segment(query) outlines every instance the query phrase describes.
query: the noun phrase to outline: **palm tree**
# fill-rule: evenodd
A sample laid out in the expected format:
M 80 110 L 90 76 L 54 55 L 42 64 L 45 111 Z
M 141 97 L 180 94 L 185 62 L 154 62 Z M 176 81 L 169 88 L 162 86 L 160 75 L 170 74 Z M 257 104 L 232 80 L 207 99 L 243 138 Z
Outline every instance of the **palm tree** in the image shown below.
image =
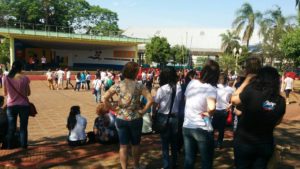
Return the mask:
M 228 29 L 227 32 L 220 35 L 222 39 L 222 43 L 221 48 L 223 52 L 228 54 L 232 53 L 232 52 L 235 47 L 237 48 L 241 47 L 240 46 L 239 42 L 240 40 L 239 36 L 234 33 L 229 31 Z
M 249 42 L 253 34 L 253 32 L 255 28 L 255 23 L 261 18 L 262 14 L 259 12 L 254 12 L 252 6 L 248 3 L 244 3 L 242 6 L 236 13 L 237 16 L 232 25 L 235 30 L 236 34 L 240 35 L 240 34 L 244 29 L 242 40 L 243 42 L 247 42 L 246 43 L 247 48 L 249 46 Z
M 279 48 L 279 44 L 284 34 L 289 31 L 294 29 L 294 26 L 290 24 L 290 21 L 294 20 L 296 18 L 293 16 L 287 17 L 283 16 L 282 12 L 280 8 L 281 7 L 276 6 L 276 9 L 267 11 L 264 15 L 264 16 L 260 21 L 260 28 L 259 33 L 263 38 L 263 42 L 262 46 L 265 54 L 267 52 L 271 59 L 271 63 L 272 63 L 275 56 L 275 58 L 284 59 L 280 56 L 283 56 Z

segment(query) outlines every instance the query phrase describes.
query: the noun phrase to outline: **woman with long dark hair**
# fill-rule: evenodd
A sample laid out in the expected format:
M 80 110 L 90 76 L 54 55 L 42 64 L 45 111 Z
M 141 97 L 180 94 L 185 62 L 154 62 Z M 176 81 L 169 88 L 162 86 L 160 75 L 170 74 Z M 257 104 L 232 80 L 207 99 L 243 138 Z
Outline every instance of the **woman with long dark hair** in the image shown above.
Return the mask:
M 232 94 L 231 102 L 235 105 L 243 104 L 243 110 L 236 131 L 234 141 L 234 148 L 235 164 L 237 169 L 252 168 L 265 168 L 274 151 L 274 144 L 273 131 L 276 125 L 279 125 L 285 113 L 285 99 L 280 94 L 280 76 L 275 68 L 269 67 L 263 67 L 256 73 L 258 75 L 248 74 L 245 80 L 238 90 Z
M 28 129 L 27 131 L 28 126 L 29 108 L 28 96 L 31 94 L 29 85 L 30 81 L 28 77 L 22 74 L 22 70 L 23 66 L 20 61 L 15 61 L 12 66 L 12 68 L 7 76 L 3 76 L 4 94 L 7 98 L 7 114 L 8 122 L 7 145 L 8 148 L 12 148 L 12 140 L 16 130 L 17 120 L 18 114 L 20 118 L 20 140 L 22 148 L 27 148 L 28 134 Z
M 176 72 L 174 68 L 166 68 L 161 72 L 159 77 L 160 81 L 159 80 L 160 87 L 158 90 L 154 99 L 154 106 L 153 104 L 154 115 L 158 121 L 166 121 L 169 117 L 169 122 L 166 130 L 162 131 L 160 134 L 162 146 L 163 162 L 163 168 L 166 169 L 172 168 L 172 169 L 177 167 L 177 147 L 178 127 L 178 119 L 179 105 L 181 97 L 181 85 L 177 84 L 178 78 Z M 169 148 L 171 145 L 171 150 L 172 164 L 170 163 L 169 152 Z
M 86 143 L 86 135 L 85 130 L 87 123 L 87 119 L 80 115 L 80 107 L 78 106 L 72 106 L 70 110 L 70 111 L 67 122 L 67 127 L 69 131 L 68 142 L 70 146 L 78 146 L 82 145 Z
M 185 96 L 186 100 L 184 121 L 183 126 L 183 132 L 184 142 L 185 156 L 184 169 L 193 169 L 195 161 L 196 155 L 197 150 L 199 150 L 201 157 L 201 169 L 212 169 L 214 149 L 213 130 L 211 126 L 211 117 L 216 109 L 217 85 L 220 72 L 218 63 L 210 59 L 201 71 L 200 81 L 196 79 L 191 80 L 189 84 L 186 89 Z

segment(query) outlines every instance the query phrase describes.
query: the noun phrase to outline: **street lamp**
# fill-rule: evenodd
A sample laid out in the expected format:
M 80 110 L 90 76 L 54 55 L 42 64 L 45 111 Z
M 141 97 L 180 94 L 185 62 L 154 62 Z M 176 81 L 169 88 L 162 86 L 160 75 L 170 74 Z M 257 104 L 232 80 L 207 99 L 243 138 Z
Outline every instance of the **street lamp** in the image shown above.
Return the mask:
M 239 57 L 242 53 L 242 48 L 237 49 L 236 46 L 233 50 L 233 54 L 235 58 L 235 74 L 237 74 L 238 60 Z

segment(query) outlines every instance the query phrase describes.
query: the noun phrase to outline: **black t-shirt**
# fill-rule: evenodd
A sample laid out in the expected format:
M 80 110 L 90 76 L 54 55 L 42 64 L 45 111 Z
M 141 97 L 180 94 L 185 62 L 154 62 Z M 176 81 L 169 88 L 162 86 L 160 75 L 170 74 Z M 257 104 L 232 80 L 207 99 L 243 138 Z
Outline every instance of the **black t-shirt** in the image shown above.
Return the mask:
M 285 109 L 286 107 L 284 98 L 280 96 L 275 100 L 271 100 L 265 97 L 263 93 L 253 88 L 252 86 L 248 85 L 240 95 L 241 102 L 243 106 L 243 110 L 240 118 L 235 136 L 236 141 L 253 144 L 258 143 L 273 143 L 273 131 L 276 125 L 285 113 Z

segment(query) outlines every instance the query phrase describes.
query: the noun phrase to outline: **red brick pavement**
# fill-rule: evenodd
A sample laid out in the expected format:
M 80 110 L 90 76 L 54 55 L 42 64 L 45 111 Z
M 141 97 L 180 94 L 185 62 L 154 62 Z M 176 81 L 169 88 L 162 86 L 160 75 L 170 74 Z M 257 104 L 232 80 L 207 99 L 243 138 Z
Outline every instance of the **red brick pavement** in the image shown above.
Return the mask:
M 75 92 L 72 90 L 48 90 L 46 81 L 32 81 L 31 85 L 32 91 L 32 96 L 30 96 L 30 100 L 35 103 L 39 113 L 36 118 L 30 118 L 29 123 L 29 146 L 28 150 L 14 149 L 16 150 L 0 150 L 0 165 L 15 168 L 86 168 L 119 168 L 118 161 L 118 145 L 106 145 L 94 144 L 76 148 L 71 148 L 66 145 L 65 141 L 67 133 L 66 124 L 66 120 L 69 112 L 69 108 L 73 105 L 77 105 L 81 106 L 81 112 L 88 120 L 87 131 L 92 131 L 93 121 L 96 116 L 95 111 L 96 104 L 90 91 L 85 91 Z M 297 102 L 287 106 L 287 112 L 284 123 L 278 127 L 275 134 L 279 137 L 278 142 L 282 145 L 287 146 L 291 146 L 290 152 L 283 152 L 284 158 L 280 159 L 282 164 L 280 168 L 297 167 L 297 162 L 299 165 L 299 152 L 300 148 L 299 143 L 300 139 L 298 135 L 300 125 L 299 106 Z M 149 168 L 160 168 L 161 164 L 161 155 L 158 135 L 148 135 L 143 137 L 142 150 L 142 162 Z M 215 160 L 214 164 L 215 168 L 233 168 L 232 132 L 227 131 L 224 149 L 216 151 Z M 182 166 L 183 156 L 180 156 L 180 164 Z M 1 90 L 0 94 L 4 93 Z

